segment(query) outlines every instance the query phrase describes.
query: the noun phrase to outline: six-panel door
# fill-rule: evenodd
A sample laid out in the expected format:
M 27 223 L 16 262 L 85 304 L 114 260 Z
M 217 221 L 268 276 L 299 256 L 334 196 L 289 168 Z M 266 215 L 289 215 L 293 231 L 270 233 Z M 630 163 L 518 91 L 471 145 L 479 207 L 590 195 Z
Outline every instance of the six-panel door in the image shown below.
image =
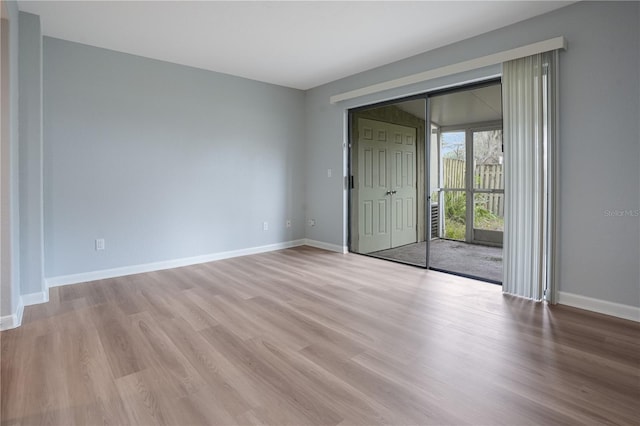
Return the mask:
M 357 250 L 361 253 L 368 253 L 417 242 L 416 218 L 417 214 L 416 157 L 416 132 L 414 128 L 360 118 L 358 122 L 356 186 L 358 209 L 358 238 Z

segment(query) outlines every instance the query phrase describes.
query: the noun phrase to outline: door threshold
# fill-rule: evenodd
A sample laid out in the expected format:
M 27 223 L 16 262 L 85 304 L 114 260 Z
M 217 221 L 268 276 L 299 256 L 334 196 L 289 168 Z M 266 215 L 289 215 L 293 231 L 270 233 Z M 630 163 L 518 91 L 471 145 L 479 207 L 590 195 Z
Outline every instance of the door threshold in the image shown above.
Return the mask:
M 461 277 L 489 283 L 497 285 L 503 285 L 501 281 L 494 280 L 473 275 L 462 273 L 447 270 L 433 267 L 429 267 L 428 269 L 431 270 Z
M 425 265 L 414 263 L 407 262 L 391 258 L 383 257 L 368 253 L 360 253 L 353 251 L 349 251 L 349 253 L 368 257 L 380 260 L 382 260 L 408 266 L 421 268 L 424 269 L 428 269 Z

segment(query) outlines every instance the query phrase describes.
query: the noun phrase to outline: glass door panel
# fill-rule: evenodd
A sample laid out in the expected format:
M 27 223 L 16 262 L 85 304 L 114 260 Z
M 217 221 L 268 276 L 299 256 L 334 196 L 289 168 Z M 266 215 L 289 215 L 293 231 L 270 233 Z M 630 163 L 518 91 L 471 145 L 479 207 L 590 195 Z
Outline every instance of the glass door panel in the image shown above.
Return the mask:
M 443 188 L 450 189 L 466 189 L 466 152 L 465 131 L 457 131 L 455 132 L 441 132 L 441 156 L 443 176 L 442 177 Z
M 350 139 L 350 206 L 349 251 L 383 259 L 426 267 L 427 239 L 430 229 L 426 219 L 428 191 L 426 187 L 428 167 L 425 161 L 426 157 L 426 99 L 416 99 L 395 104 L 365 108 L 350 111 L 351 130 Z
M 430 216 L 431 236 L 429 240 L 428 259 L 429 268 L 499 283 L 502 279 L 502 246 L 504 222 L 504 194 L 503 149 L 501 124 L 502 112 L 500 84 L 490 84 L 469 89 L 437 94 L 429 98 L 429 111 L 432 128 L 429 152 L 431 156 L 430 191 L 431 201 Z M 432 160 L 438 158 L 437 164 Z
M 473 132 L 473 150 L 474 172 L 474 189 L 485 190 L 504 190 L 503 158 L 502 141 L 502 130 L 490 130 L 488 131 L 477 131 Z
M 466 222 L 467 213 L 466 204 L 466 191 L 455 191 L 445 190 L 443 198 L 444 223 L 443 230 L 444 238 L 453 240 L 464 241 L 466 240 Z
M 441 191 L 442 215 L 443 219 L 441 237 L 447 239 L 466 241 L 467 205 L 466 188 L 467 170 L 466 161 L 467 157 L 466 140 L 466 131 L 447 131 L 440 134 L 440 152 L 442 175 L 441 179 L 442 185 Z
M 472 131 L 473 173 L 473 217 L 472 242 L 502 246 L 504 225 L 504 179 L 502 133 L 500 129 Z
M 504 228 L 504 194 L 484 193 L 476 193 L 474 196 L 474 229 L 503 232 Z

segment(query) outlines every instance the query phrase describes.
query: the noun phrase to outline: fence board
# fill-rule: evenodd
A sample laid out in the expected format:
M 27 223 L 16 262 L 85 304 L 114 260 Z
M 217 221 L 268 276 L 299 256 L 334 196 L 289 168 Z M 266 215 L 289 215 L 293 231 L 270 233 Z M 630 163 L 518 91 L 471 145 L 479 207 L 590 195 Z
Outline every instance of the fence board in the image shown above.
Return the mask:
M 483 164 L 475 166 L 474 175 L 474 183 L 477 189 L 493 190 L 494 189 L 504 189 L 503 178 L 504 169 L 502 164 Z M 466 188 L 465 179 L 465 161 L 446 157 L 443 161 L 443 188 Z M 491 193 L 493 194 L 485 194 L 485 201 L 482 203 L 485 208 L 494 214 L 500 216 L 504 216 L 504 194 Z

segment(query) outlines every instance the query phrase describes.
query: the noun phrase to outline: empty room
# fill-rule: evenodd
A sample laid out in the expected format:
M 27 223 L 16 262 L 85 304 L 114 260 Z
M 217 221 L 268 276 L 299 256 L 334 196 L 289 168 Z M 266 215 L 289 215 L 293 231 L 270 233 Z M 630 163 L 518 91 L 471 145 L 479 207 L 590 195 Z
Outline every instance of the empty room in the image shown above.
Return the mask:
M 313 1 L 1 1 L 0 48 L 0 425 L 459 425 L 640 424 L 640 1 Z

